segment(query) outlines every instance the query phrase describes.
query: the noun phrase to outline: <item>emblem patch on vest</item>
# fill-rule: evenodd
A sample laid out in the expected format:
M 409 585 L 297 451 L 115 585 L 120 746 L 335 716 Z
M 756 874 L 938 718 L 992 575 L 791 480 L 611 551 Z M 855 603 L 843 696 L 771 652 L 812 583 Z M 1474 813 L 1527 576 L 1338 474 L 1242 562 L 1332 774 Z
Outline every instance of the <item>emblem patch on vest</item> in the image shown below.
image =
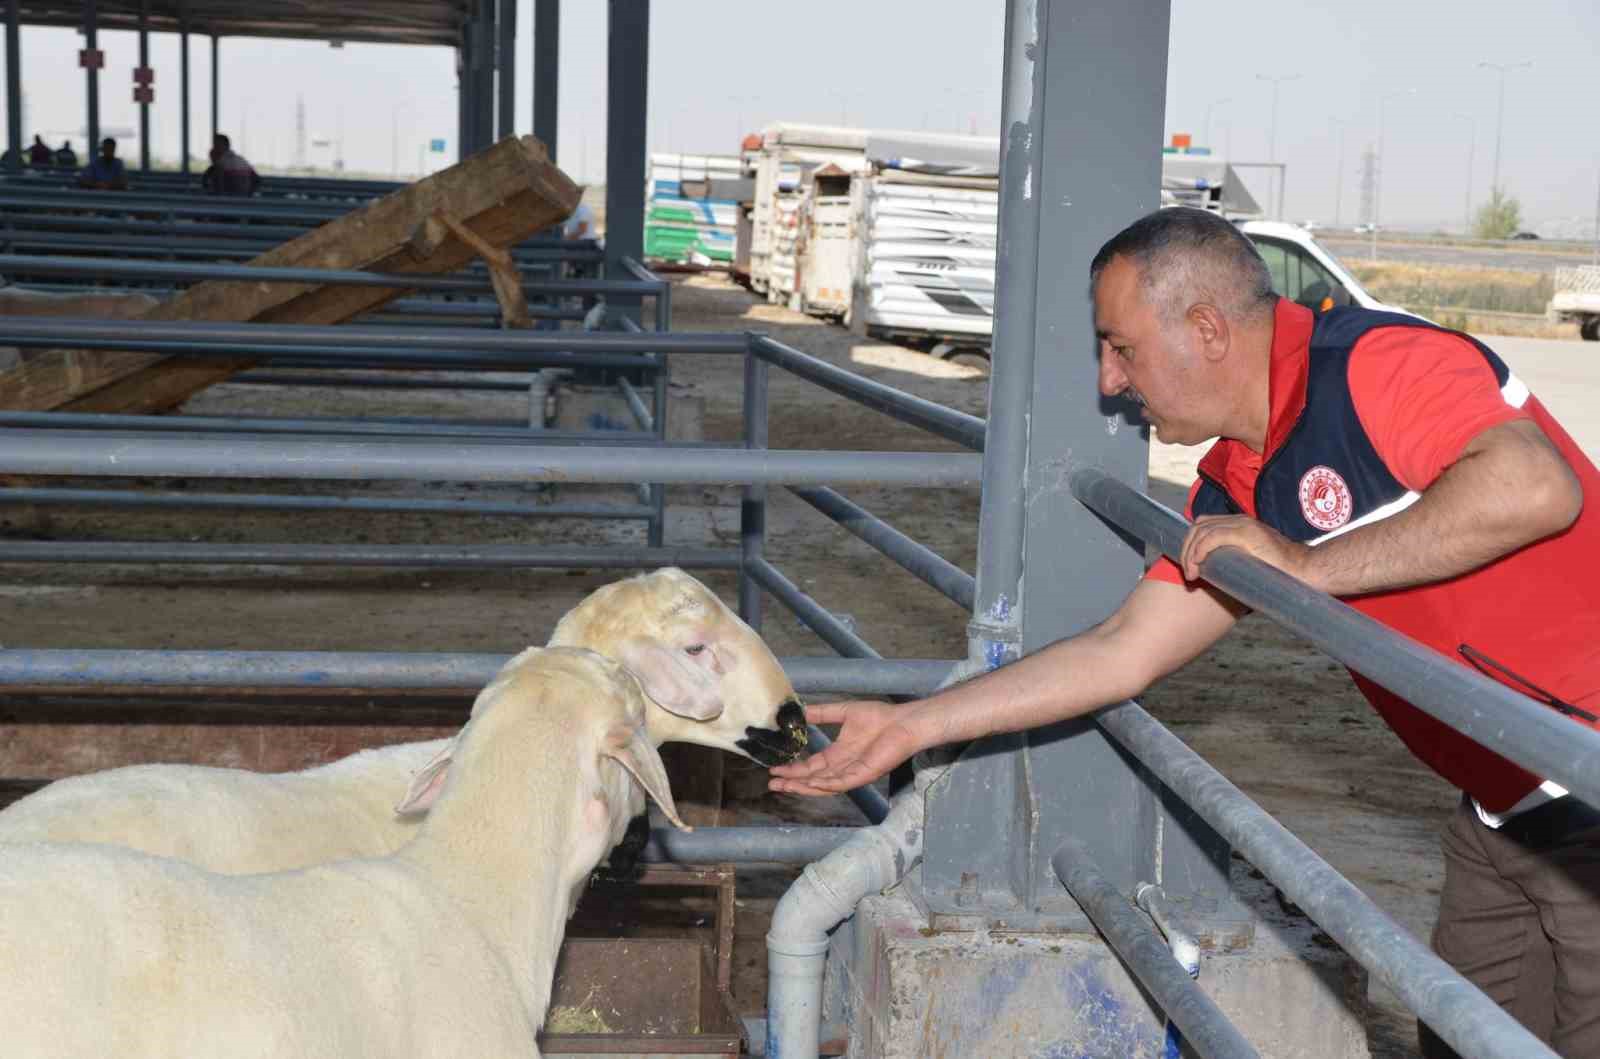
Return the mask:
M 1338 472 L 1326 466 L 1319 465 L 1306 472 L 1299 482 L 1298 494 L 1303 516 L 1311 526 L 1324 531 L 1332 531 L 1346 524 L 1353 514 L 1353 499 L 1349 486 Z

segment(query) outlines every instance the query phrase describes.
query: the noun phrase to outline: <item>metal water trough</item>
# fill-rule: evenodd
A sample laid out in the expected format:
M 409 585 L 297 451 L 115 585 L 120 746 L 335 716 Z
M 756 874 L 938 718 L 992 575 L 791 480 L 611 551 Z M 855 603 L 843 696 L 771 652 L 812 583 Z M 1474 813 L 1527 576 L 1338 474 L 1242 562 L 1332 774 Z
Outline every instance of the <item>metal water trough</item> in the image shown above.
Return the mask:
M 698 940 L 643 938 L 599 939 L 568 938 L 563 944 L 556 971 L 548 1025 L 554 1029 L 569 1027 L 592 1032 L 544 1032 L 539 1043 L 546 1059 L 597 1055 L 626 1056 L 636 1059 L 676 1059 L 681 1056 L 739 1056 L 746 1047 L 745 1030 L 726 991 L 718 987 L 710 950 Z

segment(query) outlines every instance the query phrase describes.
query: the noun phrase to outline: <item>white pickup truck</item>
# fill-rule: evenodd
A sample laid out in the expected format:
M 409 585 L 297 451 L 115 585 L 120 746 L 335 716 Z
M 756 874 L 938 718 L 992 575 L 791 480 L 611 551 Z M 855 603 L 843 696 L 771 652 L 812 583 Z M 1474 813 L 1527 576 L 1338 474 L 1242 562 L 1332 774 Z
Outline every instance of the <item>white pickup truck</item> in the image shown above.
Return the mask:
M 1573 322 L 1578 324 L 1582 339 L 1600 342 L 1600 265 L 1557 268 L 1555 272 L 1553 297 L 1547 309 L 1547 317 L 1554 323 Z
M 1281 296 L 1318 312 L 1336 306 L 1355 305 L 1372 309 L 1411 314 L 1401 307 L 1384 303 L 1373 297 L 1305 228 L 1291 223 L 1253 220 L 1239 222 L 1238 228 L 1254 242 L 1272 274 L 1274 290 Z

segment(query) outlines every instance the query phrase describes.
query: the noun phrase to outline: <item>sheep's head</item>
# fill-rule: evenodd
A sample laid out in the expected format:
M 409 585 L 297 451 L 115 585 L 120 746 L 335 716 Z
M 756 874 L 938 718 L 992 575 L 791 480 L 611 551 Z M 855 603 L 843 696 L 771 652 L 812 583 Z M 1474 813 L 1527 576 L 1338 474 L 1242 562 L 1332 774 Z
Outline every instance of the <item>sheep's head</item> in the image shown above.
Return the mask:
M 732 751 L 768 766 L 796 759 L 806 748 L 807 728 L 799 699 L 786 675 L 760 636 L 699 581 L 677 568 L 667 568 L 602 587 L 585 599 L 558 623 L 549 645 L 583 646 L 619 661 L 639 680 L 649 701 L 648 724 L 654 742 L 691 742 Z

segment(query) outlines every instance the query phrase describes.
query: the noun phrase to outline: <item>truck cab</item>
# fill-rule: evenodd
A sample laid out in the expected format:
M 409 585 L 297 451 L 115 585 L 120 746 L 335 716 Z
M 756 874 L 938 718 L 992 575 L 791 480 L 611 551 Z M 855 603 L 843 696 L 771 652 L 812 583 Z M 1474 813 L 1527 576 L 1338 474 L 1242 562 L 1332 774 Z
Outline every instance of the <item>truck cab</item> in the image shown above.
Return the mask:
M 1381 302 L 1366 291 L 1354 277 L 1304 229 L 1291 223 L 1253 220 L 1238 223 L 1240 230 L 1253 241 L 1271 272 L 1274 289 L 1279 295 L 1315 311 L 1322 311 L 1338 306 L 1355 305 L 1371 309 L 1415 315 L 1400 307 Z

